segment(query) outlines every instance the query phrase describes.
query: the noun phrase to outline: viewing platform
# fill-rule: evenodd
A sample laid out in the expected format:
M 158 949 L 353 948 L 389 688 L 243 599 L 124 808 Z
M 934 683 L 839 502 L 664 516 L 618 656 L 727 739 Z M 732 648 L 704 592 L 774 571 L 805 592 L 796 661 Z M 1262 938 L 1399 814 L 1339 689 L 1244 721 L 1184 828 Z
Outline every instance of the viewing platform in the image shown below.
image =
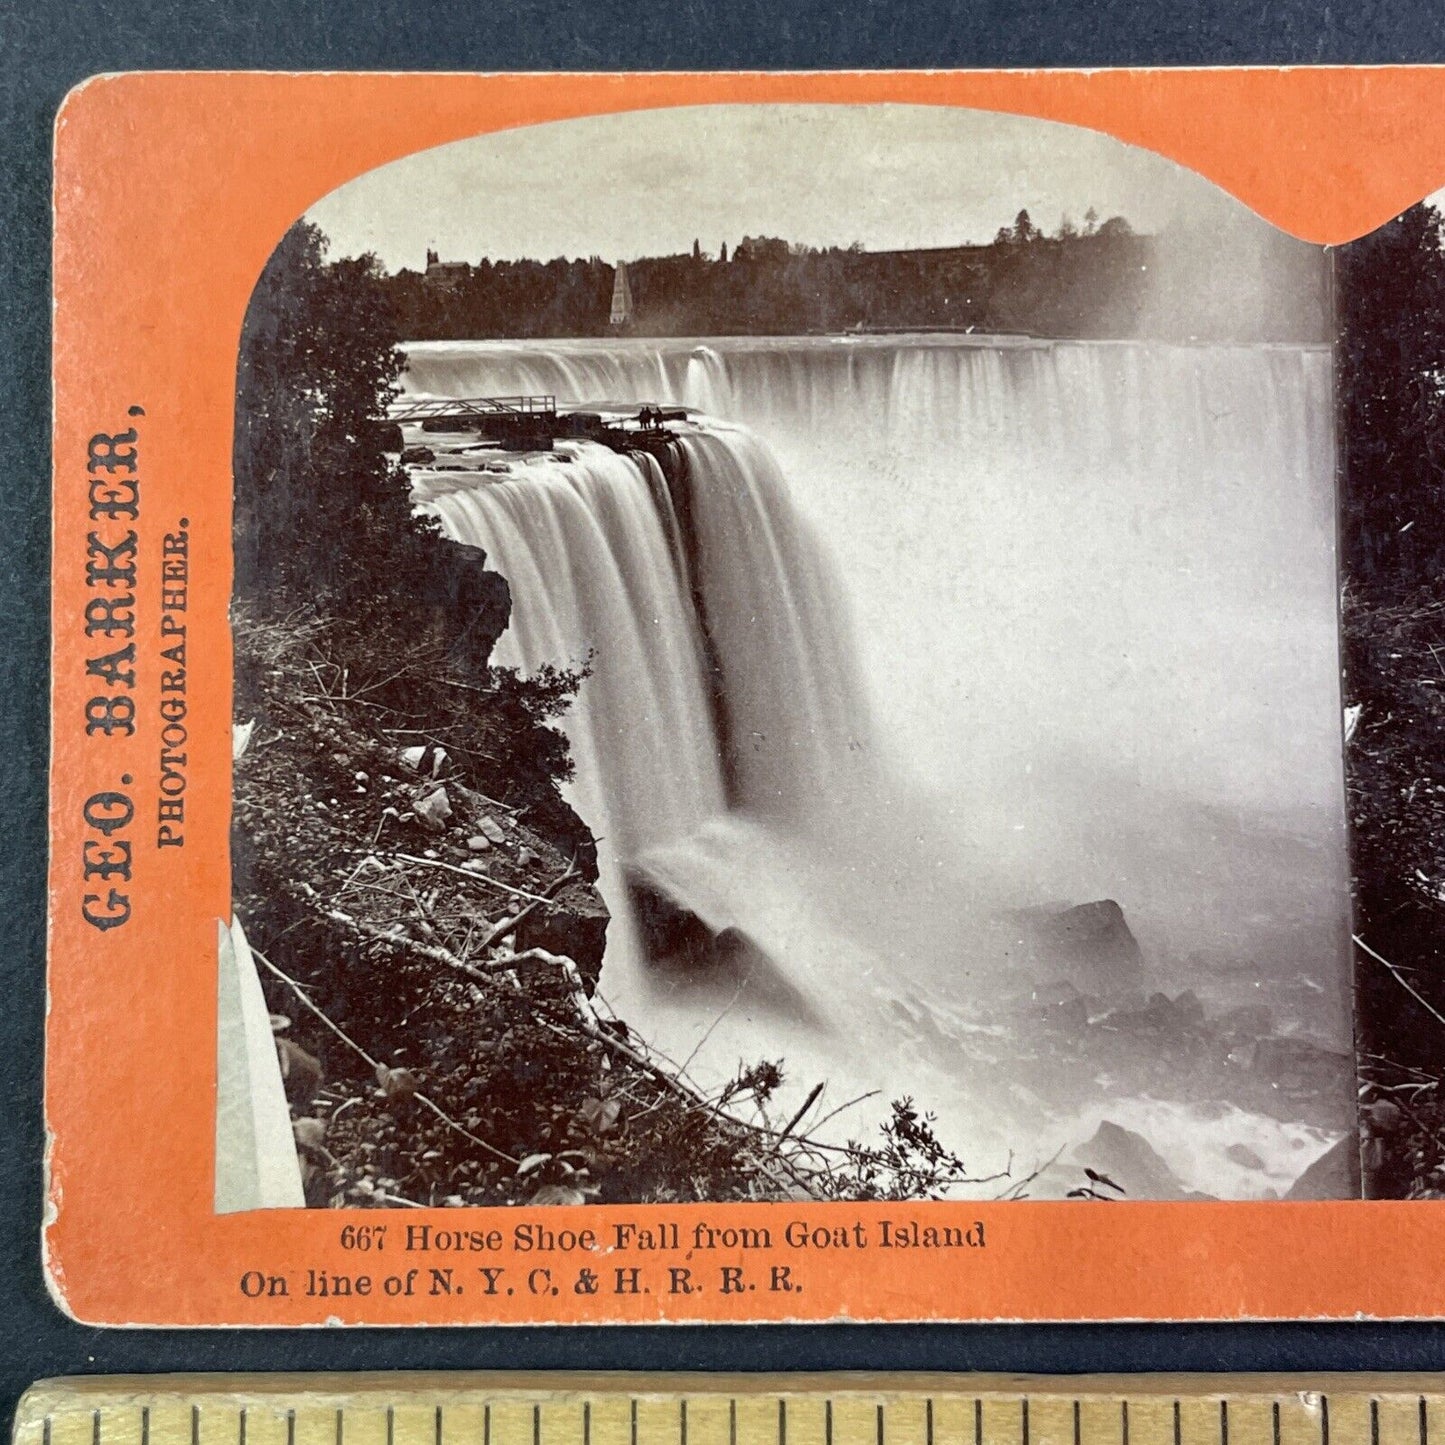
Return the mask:
M 675 436 L 666 423 L 687 420 L 686 408 L 647 402 L 624 414 L 583 411 L 559 412 L 554 395 L 519 395 L 498 397 L 398 399 L 389 407 L 389 421 L 396 426 L 418 426 L 425 432 L 472 432 L 512 451 L 550 451 L 558 438 L 590 439 L 619 451 L 640 450 L 654 451 L 671 443 Z

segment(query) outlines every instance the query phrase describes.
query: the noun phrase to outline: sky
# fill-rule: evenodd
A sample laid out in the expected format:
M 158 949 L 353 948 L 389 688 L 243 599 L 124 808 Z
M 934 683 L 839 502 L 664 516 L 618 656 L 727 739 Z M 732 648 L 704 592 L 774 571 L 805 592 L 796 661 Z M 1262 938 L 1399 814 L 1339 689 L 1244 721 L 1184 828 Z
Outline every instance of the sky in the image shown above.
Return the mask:
M 691 250 L 695 238 L 710 255 L 748 235 L 772 235 L 815 246 L 861 244 L 870 251 L 988 241 L 1024 207 L 1038 225 L 1052 232 L 1065 213 L 1078 224 L 1091 205 L 1103 217 L 1122 213 L 1137 230 L 1205 233 L 1261 227 L 1265 224 L 1210 183 L 1171 162 L 1098 133 L 1031 118 L 949 107 L 748 105 L 679 108 L 583 118 L 472 138 L 413 155 L 361 176 L 321 200 L 307 214 L 331 237 L 333 257 L 375 252 L 389 270 L 423 267 L 428 246 L 448 260 L 599 256 L 608 262 Z

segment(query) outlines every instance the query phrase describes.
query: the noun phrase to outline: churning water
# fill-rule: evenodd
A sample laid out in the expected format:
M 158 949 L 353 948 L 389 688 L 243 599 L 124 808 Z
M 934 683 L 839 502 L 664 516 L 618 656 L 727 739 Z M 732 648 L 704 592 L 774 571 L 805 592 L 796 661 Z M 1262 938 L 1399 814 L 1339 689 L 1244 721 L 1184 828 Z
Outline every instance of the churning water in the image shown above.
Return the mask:
M 604 891 L 615 914 L 601 987 L 623 1018 L 710 1080 L 761 1057 L 786 1058 L 791 1098 L 828 1079 L 823 1111 L 866 1089 L 918 1098 L 982 1173 L 1012 1150 L 1027 1164 L 1087 1135 L 1102 1117 L 1139 1128 L 1185 1183 L 1224 1196 L 1280 1190 L 1335 1137 L 1317 1110 L 1261 1112 L 1232 1098 L 1160 1095 L 1127 1074 L 1063 1082 L 1001 1001 L 1016 988 L 997 926 L 1011 908 L 1115 898 L 1143 948 L 1152 990 L 1193 989 L 1213 1012 L 1266 1001 L 1283 1030 L 1347 1051 L 1344 863 L 1335 622 L 1329 356 L 1319 349 L 917 338 L 422 343 L 408 348 L 407 389 L 436 397 L 552 392 L 563 407 L 677 403 L 701 413 L 678 429 L 688 465 L 671 487 L 655 462 L 579 441 L 472 472 L 427 467 L 413 474 L 418 499 L 454 537 L 481 546 L 512 585 L 515 611 L 496 661 L 525 668 L 592 661 L 567 727 L 578 766 L 572 800 L 600 840 Z M 739 968 L 660 968 L 644 954 L 627 880 L 643 878 L 742 949 Z M 845 1116 L 851 1133 L 865 1132 L 877 1100 Z

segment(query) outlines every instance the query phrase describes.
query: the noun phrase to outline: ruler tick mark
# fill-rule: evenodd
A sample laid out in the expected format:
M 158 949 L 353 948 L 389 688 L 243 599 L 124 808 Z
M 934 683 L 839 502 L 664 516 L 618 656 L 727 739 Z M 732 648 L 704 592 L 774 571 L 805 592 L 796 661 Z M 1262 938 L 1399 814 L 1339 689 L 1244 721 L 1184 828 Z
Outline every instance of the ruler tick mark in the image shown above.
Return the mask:
M 1272 1423 L 1273 1445 L 1281 1445 L 1281 1418 L 1279 1401 L 1274 1401 L 1272 1407 Z
M 489 1402 L 484 1405 L 483 1431 L 484 1445 L 491 1445 L 491 1406 Z
M 687 1445 L 688 1422 L 687 1417 L 687 1400 L 684 1396 L 679 1402 L 679 1437 L 680 1445 Z
M 637 1401 L 634 1397 L 630 1402 L 630 1437 L 631 1445 L 638 1445 L 638 1418 Z
M 982 1445 L 982 1417 L 983 1403 L 981 1397 L 976 1397 L 974 1401 L 974 1439 L 975 1445 Z
M 1322 1445 L 1329 1445 L 1330 1437 L 1329 1400 L 1327 1395 L 1322 1394 L 1320 1398 L 1321 1408 L 1321 1439 Z
M 737 1445 L 737 1411 L 736 1398 L 729 1400 L 729 1445 Z
M 591 1445 L 591 1411 L 590 1402 L 584 1402 L 583 1407 L 583 1445 Z
M 778 1445 L 786 1445 L 787 1435 L 786 1401 L 781 1397 L 778 1402 Z
M 247 1445 L 248 1414 L 247 1407 L 243 1405 L 240 1409 L 238 1419 L 238 1445 Z M 95 1445 L 99 1445 L 98 1434 Z
M 533 1409 L 533 1445 L 540 1445 L 541 1437 L 541 1429 L 540 1404 L 534 1404 Z M 440 1435 L 438 1432 L 438 1440 L 437 1445 L 440 1445 Z
M 295 1445 L 296 1429 L 296 1410 L 292 1408 L 287 1410 L 287 1445 Z M 195 1436 L 193 1431 L 193 1445 L 196 1445 Z
M 1221 1399 L 1219 1408 L 1220 1416 L 1220 1429 L 1221 1445 L 1229 1445 L 1229 1429 L 1227 1400 Z
M 1121 1412 L 1120 1420 L 1122 1445 L 1130 1445 L 1130 1426 L 1127 1400 L 1121 1400 L 1120 1404 Z
M 1182 1436 L 1181 1409 L 1180 1401 L 1176 1398 L 1173 1402 L 1173 1435 L 1174 1445 L 1181 1445 Z
M 1029 1398 L 1025 1395 L 1021 1402 L 1021 1418 L 1020 1422 L 1021 1434 L 1021 1445 L 1029 1445 L 1030 1437 Z
M 925 1445 L 934 1445 L 934 1403 L 931 1396 L 925 1401 Z
M 1428 1436 L 1428 1412 L 1426 1399 L 1423 1395 L 1419 1397 L 1418 1408 L 1418 1423 L 1419 1445 L 1429 1445 Z
M 833 1445 L 833 1408 L 831 1399 L 826 1399 L 825 1403 L 824 1424 L 824 1435 L 825 1445 Z
M 338 1407 L 335 1413 L 335 1445 L 343 1445 L 344 1439 L 344 1411 Z
M 877 1445 L 885 1445 L 885 1431 L 884 1406 L 880 1403 L 876 1409 L 876 1437 Z
M 1378 1400 L 1372 1398 L 1370 1402 L 1370 1423 L 1371 1445 L 1380 1445 L 1379 1412 Z
M 1081 1445 L 1081 1402 L 1077 1398 L 1073 1402 L 1073 1445 Z
M 141 1412 L 141 1445 L 150 1445 L 150 1405 L 144 1405 Z
M 435 1445 L 442 1445 L 443 1437 L 443 1406 L 437 1405 L 435 1412 L 434 1429 L 435 1441 Z

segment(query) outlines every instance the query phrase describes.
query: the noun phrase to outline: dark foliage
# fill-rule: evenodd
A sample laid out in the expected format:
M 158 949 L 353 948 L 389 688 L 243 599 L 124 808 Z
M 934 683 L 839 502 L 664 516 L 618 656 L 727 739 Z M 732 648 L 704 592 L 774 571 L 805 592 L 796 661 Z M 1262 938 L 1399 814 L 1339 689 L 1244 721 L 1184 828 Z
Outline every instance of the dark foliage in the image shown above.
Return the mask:
M 370 257 L 326 263 L 324 236 L 304 221 L 291 228 L 273 253 L 254 290 L 241 339 L 234 452 L 236 593 L 267 611 L 281 611 L 303 598 L 318 605 L 342 607 L 404 589 L 424 571 L 434 528 L 413 516 L 404 472 L 382 444 L 387 404 L 395 394 L 402 363 L 396 327 L 377 263 Z
M 1438 581 L 1445 547 L 1445 335 L 1445 274 L 1440 213 L 1423 203 L 1340 252 L 1337 268 L 1339 400 L 1341 406 L 1348 574 L 1363 604 L 1400 600 L 1422 584 Z
M 1445 486 L 1445 255 L 1440 214 L 1423 203 L 1340 252 L 1336 271 L 1339 330 L 1337 385 L 1341 421 L 1343 608 L 1346 698 L 1355 719 L 1347 760 L 1356 933 L 1366 945 L 1357 951 L 1356 1019 L 1363 1091 L 1366 1191 L 1385 1198 L 1440 1191 L 1445 1178 L 1445 1079 L 1439 1071 L 1445 1032 L 1445 868 Z

